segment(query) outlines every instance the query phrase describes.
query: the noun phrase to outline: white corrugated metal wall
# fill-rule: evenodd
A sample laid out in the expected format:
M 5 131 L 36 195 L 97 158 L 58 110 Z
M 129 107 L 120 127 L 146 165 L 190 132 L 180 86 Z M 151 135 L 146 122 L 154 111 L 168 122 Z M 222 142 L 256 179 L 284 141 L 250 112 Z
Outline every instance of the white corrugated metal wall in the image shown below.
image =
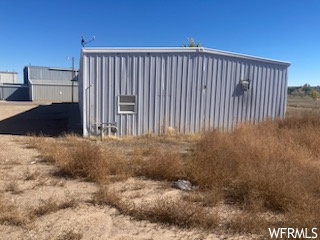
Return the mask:
M 287 79 L 287 73 L 288 63 L 235 54 L 199 49 L 156 50 L 118 50 L 96 50 L 84 49 L 82 55 L 82 63 L 80 82 L 83 94 L 80 102 L 83 112 L 84 135 L 100 135 L 99 124 L 104 123 L 116 122 L 118 129 L 118 135 L 141 135 L 147 133 L 164 134 L 169 126 L 182 133 L 193 133 L 216 128 L 229 129 L 233 127 L 235 123 L 249 121 L 254 122 L 269 118 L 284 117 L 286 105 Z M 118 95 L 136 95 L 136 114 L 118 114 Z M 244 79 L 250 79 L 250 90 L 243 92 L 240 87 L 239 82 Z

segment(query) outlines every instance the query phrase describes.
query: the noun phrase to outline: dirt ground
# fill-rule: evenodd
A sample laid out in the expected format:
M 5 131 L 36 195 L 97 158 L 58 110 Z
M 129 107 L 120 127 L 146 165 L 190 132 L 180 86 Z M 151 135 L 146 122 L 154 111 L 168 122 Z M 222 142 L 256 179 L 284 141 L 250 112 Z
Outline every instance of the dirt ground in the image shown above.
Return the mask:
M 80 236 L 84 239 L 204 239 L 225 239 L 227 236 L 218 236 L 213 233 L 203 232 L 199 230 L 185 230 L 174 227 L 170 227 L 159 224 L 155 224 L 144 221 L 136 221 L 127 216 L 122 215 L 114 208 L 106 206 L 101 207 L 93 204 L 92 201 L 93 194 L 98 190 L 95 184 L 78 180 L 65 179 L 55 175 L 56 167 L 42 162 L 37 150 L 29 148 L 24 142 L 26 137 L 18 136 L 0 135 L 1 144 L 0 159 L 0 188 L 5 200 L 16 206 L 21 214 L 27 214 L 33 209 L 39 208 L 43 202 L 48 202 L 51 200 L 61 203 L 74 200 L 76 204 L 72 207 L 59 210 L 36 218 L 25 226 L 20 226 L 0 225 L 1 239 L 77 239 L 69 236 Z M 134 179 L 130 179 L 116 187 L 120 188 L 124 188 L 128 191 L 135 189 L 143 184 L 145 191 L 155 194 L 163 194 L 162 188 L 160 183 L 148 181 L 138 182 Z M 175 194 L 176 188 L 166 192 L 166 194 Z M 233 236 L 240 240 L 239 236 Z
M 248 239 L 248 236 L 232 235 L 226 235 L 195 229 L 183 229 L 176 227 L 135 220 L 128 216 L 120 214 L 118 210 L 112 207 L 97 205 L 92 201 L 99 188 L 93 183 L 77 180 L 69 179 L 59 175 L 56 167 L 42 161 L 39 152 L 26 144 L 28 129 L 31 125 L 32 130 L 44 130 L 48 134 L 53 136 L 58 135 L 51 130 L 56 128 L 60 134 L 69 128 L 58 128 L 70 112 L 70 106 L 65 107 L 52 108 L 57 110 L 50 123 L 46 122 L 50 116 L 50 111 L 40 117 L 38 109 L 44 110 L 53 105 L 46 103 L 37 104 L 33 103 L 0 102 L 0 196 L 7 204 L 16 208 L 15 214 L 17 218 L 26 219 L 22 224 L 16 224 L 0 223 L 0 239 L 114 239 L 122 240 L 129 239 Z M 126 197 L 131 199 L 143 196 L 148 200 L 161 196 L 175 197 L 183 194 L 180 190 L 156 181 L 132 179 L 118 183 L 114 187 L 122 192 Z M 52 203 L 61 206 L 51 211 L 41 213 L 46 206 L 52 207 Z M 23 125 L 16 130 L 11 128 L 18 122 Z M 116 145 L 116 141 L 111 141 L 109 146 Z M 71 125 L 70 129 L 74 129 Z
M 288 95 L 287 104 L 287 109 L 286 116 L 291 117 L 291 116 L 302 115 L 308 113 L 319 113 L 320 111 L 320 100 L 315 100 L 308 96 L 300 96 Z
M 80 133 L 81 128 L 80 121 L 80 112 L 77 103 L 59 103 L 37 102 L 14 102 L 0 101 L 0 134 L 18 135 L 37 134 L 43 134 L 49 136 L 58 136 L 65 132 L 71 132 Z
M 70 116 L 77 116 L 75 113 L 77 109 L 75 105 L 23 102 L 0 102 L 0 196 L 3 200 L 17 209 L 16 215 L 24 218 L 50 204 L 57 204 L 61 206 L 53 211 L 37 215 L 22 224 L 14 224 L 0 223 L 0 239 L 112 239 L 122 240 L 127 239 L 255 239 L 259 236 L 250 236 L 230 235 L 193 229 L 185 229 L 142 221 L 138 221 L 122 214 L 116 208 L 94 204 L 93 198 L 99 187 L 93 183 L 69 179 L 59 175 L 56 167 L 42 161 L 39 152 L 26 144 L 29 132 L 43 133 L 49 136 L 56 136 L 65 132 L 76 131 L 78 122 Z M 157 196 L 177 197 L 182 194 L 180 190 L 176 189 L 157 181 L 144 180 L 131 178 L 124 182 L 117 183 L 114 187 L 123 193 L 127 198 L 132 199 L 143 196 L 147 199 Z M 318 102 L 293 98 L 288 98 L 287 115 L 307 110 L 319 109 Z M 111 141 L 106 145 L 119 150 L 117 141 Z M 184 150 L 188 152 L 188 143 L 182 146 Z M 175 147 L 168 143 L 165 147 L 170 148 Z M 135 140 L 129 144 L 136 145 Z

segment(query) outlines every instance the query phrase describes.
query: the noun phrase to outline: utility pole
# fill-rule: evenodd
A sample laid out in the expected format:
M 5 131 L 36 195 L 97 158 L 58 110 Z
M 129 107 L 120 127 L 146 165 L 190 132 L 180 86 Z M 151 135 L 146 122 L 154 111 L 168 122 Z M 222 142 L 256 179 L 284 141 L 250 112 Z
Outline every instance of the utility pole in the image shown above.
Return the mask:
M 74 55 L 72 58 L 72 104 L 74 101 L 74 84 L 75 78 L 74 63 Z

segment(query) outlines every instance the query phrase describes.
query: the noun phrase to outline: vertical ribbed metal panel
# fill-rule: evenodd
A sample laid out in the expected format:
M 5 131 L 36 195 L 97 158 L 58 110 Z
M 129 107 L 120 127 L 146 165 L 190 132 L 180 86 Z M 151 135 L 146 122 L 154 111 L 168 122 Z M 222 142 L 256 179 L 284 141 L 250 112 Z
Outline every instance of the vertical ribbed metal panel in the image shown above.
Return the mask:
M 75 78 L 72 82 L 72 69 L 58 68 L 54 68 L 38 66 L 29 66 L 24 69 L 25 78 L 25 82 L 28 82 L 29 86 L 30 97 L 32 101 L 50 101 L 77 102 L 79 93 L 78 88 L 77 75 L 78 71 L 74 69 Z
M 140 135 L 148 133 L 164 134 L 171 127 L 182 133 L 193 133 L 216 128 L 225 130 L 233 128 L 236 123 L 261 121 L 268 118 L 284 117 L 286 101 L 287 75 L 287 65 L 253 60 L 203 52 L 149 52 L 138 52 L 82 53 L 80 80 L 80 105 L 83 112 L 84 134 L 100 135 L 99 124 L 104 123 L 116 123 L 118 130 L 118 135 Z M 118 95 L 136 95 L 136 112 L 132 114 L 118 114 Z M 251 79 L 250 89 L 245 92 L 241 90 L 240 80 Z
M 0 72 L 0 83 L 5 83 L 14 84 L 18 83 L 18 76 L 17 72 Z
M 29 99 L 29 90 L 27 85 L 17 84 L 6 84 L 4 85 L 0 84 L 0 100 L 15 101 L 28 101 Z
M 70 69 L 65 69 L 60 70 L 59 68 L 54 68 L 38 66 L 28 66 L 27 68 L 29 72 L 29 79 L 32 80 L 52 81 L 70 81 L 72 78 L 72 70 Z M 75 70 L 75 75 L 77 75 L 77 70 Z
M 77 102 L 78 100 L 78 84 L 76 83 L 72 86 L 73 85 L 63 84 L 52 84 L 34 83 L 29 85 L 29 86 L 32 90 L 31 96 L 32 96 L 31 100 L 34 101 L 52 101 L 71 102 Z

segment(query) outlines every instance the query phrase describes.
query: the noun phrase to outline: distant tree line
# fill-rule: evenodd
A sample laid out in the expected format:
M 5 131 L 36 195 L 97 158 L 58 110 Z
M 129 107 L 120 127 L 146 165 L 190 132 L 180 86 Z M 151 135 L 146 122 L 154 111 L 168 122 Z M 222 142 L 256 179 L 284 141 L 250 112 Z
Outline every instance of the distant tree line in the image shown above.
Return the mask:
M 320 86 L 317 86 L 313 87 L 306 83 L 302 86 L 298 87 L 288 87 L 288 89 L 287 91 L 289 95 L 299 95 L 301 96 L 306 95 L 312 97 L 314 99 L 320 99 Z

